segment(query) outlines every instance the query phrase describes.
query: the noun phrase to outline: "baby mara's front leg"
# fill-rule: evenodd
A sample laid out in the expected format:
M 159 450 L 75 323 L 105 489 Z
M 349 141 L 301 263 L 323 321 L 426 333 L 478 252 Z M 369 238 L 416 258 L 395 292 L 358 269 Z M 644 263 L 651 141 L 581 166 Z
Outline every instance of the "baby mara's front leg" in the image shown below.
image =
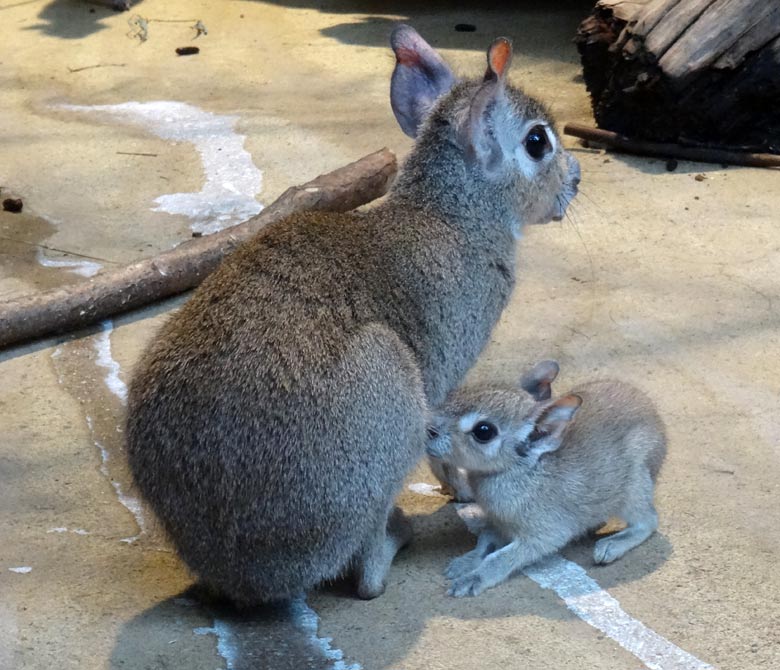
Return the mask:
M 495 551 L 486 555 L 471 572 L 466 573 L 454 578 L 448 591 L 449 595 L 456 597 L 475 596 L 507 579 L 515 572 L 558 550 L 563 545 L 532 539 L 520 539 L 516 538 Z
M 484 528 L 478 537 L 477 544 L 473 550 L 452 560 L 445 571 L 445 576 L 449 579 L 455 579 L 463 576 L 475 570 L 486 556 L 505 544 L 506 544 L 496 532 L 488 528 Z

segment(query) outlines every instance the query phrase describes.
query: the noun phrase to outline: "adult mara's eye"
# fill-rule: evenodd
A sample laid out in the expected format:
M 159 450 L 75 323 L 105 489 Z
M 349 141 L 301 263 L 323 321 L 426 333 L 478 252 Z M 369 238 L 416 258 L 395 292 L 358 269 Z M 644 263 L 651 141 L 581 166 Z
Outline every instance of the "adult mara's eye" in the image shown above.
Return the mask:
M 525 138 L 524 143 L 525 148 L 529 156 L 533 159 L 539 161 L 551 150 L 551 146 L 547 132 L 544 126 L 540 125 L 535 125 L 528 133 Z
M 495 438 L 498 433 L 497 428 L 489 422 L 481 421 L 472 429 L 471 433 L 476 440 L 481 443 L 486 443 Z

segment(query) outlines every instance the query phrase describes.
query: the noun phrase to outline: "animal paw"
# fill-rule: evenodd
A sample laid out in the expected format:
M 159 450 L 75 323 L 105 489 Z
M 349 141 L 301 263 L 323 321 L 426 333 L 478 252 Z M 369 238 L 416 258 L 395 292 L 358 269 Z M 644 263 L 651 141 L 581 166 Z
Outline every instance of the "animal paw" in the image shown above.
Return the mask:
M 624 544 L 619 539 L 615 539 L 611 537 L 606 537 L 596 541 L 594 549 L 593 556 L 595 564 L 608 564 L 623 556 L 626 551 Z
M 475 570 L 479 562 L 479 558 L 470 552 L 451 560 L 444 573 L 444 575 L 449 579 L 455 579 L 465 575 Z
M 476 572 L 472 572 L 464 576 L 458 578 L 454 580 L 448 591 L 448 595 L 455 597 L 474 596 L 479 595 L 486 587 L 481 576 Z
M 361 582 L 358 586 L 357 591 L 358 597 L 364 600 L 369 600 L 374 599 L 382 595 L 385 591 L 386 585 L 382 582 L 370 584 L 372 583 Z

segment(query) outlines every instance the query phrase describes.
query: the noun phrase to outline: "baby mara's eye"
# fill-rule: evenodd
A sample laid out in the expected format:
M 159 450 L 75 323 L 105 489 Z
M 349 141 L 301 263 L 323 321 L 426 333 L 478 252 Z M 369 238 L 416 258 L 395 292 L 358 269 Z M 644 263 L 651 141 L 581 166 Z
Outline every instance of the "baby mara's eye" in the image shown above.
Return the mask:
M 529 156 L 534 160 L 539 161 L 551 151 L 552 147 L 546 129 L 543 125 L 535 125 L 527 134 L 524 141 L 524 146 Z
M 498 429 L 492 424 L 485 421 L 481 421 L 473 428 L 471 432 L 475 440 L 480 443 L 486 443 L 495 438 L 498 433 Z

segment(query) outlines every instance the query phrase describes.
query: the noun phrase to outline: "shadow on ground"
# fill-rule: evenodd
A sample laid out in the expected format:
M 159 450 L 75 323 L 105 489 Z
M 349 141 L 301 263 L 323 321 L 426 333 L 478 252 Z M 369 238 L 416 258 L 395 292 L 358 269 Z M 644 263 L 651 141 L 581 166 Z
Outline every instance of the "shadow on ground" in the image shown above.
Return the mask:
M 196 586 L 137 615 L 121 628 L 111 658 L 111 669 L 134 670 L 175 667 L 201 667 L 210 645 L 222 658 L 214 657 L 217 665 L 226 661 L 232 670 L 256 670 L 270 666 L 278 670 L 325 670 L 341 659 L 339 651 L 331 649 L 329 635 L 335 636 L 334 647 L 358 637 L 361 648 L 374 650 L 375 655 L 370 667 L 393 668 L 406 657 L 422 635 L 429 621 L 437 618 L 480 619 L 531 618 L 564 621 L 575 618 L 553 592 L 544 590 L 521 574 L 476 598 L 454 599 L 446 596 L 443 570 L 449 559 L 472 548 L 474 541 L 451 505 L 443 505 L 431 514 L 414 516 L 416 542 L 399 556 L 393 568 L 385 595 L 371 602 L 356 599 L 348 580 L 342 580 L 309 596 L 310 607 L 302 601 L 238 611 L 226 605 L 205 601 Z M 645 577 L 659 568 L 672 553 L 667 539 L 658 534 L 613 566 L 592 570 L 592 538 L 566 549 L 565 556 L 580 563 L 606 588 Z M 329 630 L 318 631 L 318 613 L 329 619 Z M 354 644 L 344 645 L 346 668 L 354 659 L 349 656 Z M 191 656 L 193 666 L 181 665 Z
M 45 35 L 69 39 L 80 39 L 110 27 L 103 21 L 107 18 L 115 15 L 119 10 L 112 7 L 111 0 L 89 2 L 85 0 L 52 0 L 41 11 L 38 15 L 41 22 L 26 29 L 38 31 Z M 131 10 L 141 1 L 135 0 Z

